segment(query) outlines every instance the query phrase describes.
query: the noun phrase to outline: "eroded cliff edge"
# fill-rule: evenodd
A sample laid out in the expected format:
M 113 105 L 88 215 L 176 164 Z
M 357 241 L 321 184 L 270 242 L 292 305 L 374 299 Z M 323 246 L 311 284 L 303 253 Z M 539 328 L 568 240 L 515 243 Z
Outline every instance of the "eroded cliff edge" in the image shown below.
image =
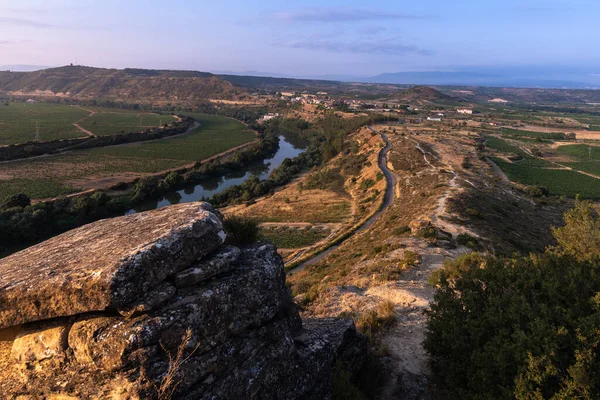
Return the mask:
M 353 372 L 362 365 L 366 344 L 364 338 L 357 334 L 351 320 L 335 319 L 302 321 L 287 290 L 282 261 L 271 244 L 260 243 L 243 248 L 226 245 L 220 214 L 205 203 L 187 203 L 135 215 L 100 221 L 74 230 L 0 260 L 0 392 L 4 398 L 51 398 L 55 396 L 72 396 L 76 398 L 133 398 L 220 399 L 255 398 L 266 399 L 327 398 L 330 394 L 334 363 L 341 361 Z

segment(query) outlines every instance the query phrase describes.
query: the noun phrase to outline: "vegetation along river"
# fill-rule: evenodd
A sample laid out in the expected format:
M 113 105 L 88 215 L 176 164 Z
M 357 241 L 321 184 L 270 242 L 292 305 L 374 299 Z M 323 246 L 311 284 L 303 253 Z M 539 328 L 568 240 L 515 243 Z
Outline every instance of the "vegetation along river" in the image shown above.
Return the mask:
M 145 202 L 126 212 L 126 214 L 151 210 L 175 204 L 199 201 L 203 199 L 209 199 L 214 195 L 220 193 L 230 187 L 241 184 L 253 175 L 257 176 L 262 180 L 267 179 L 273 170 L 281 165 L 286 158 L 293 158 L 301 154 L 306 148 L 307 144 L 303 141 L 295 138 L 279 135 L 279 148 L 274 155 L 261 161 L 258 161 L 236 171 L 228 172 L 218 176 L 209 178 L 198 183 L 192 184 L 182 189 L 167 193 L 163 197 Z

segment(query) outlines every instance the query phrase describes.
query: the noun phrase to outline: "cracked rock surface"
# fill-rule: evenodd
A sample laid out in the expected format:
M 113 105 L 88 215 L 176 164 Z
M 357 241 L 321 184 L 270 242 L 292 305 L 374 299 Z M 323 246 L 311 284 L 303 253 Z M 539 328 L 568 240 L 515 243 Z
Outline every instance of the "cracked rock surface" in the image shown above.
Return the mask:
M 175 399 L 222 399 L 245 398 L 268 399 L 322 399 L 330 396 L 333 365 L 338 359 L 352 366 L 352 372 L 358 371 L 364 360 L 366 342 L 356 331 L 352 321 L 339 319 L 311 320 L 304 327 L 286 286 L 282 260 L 271 243 L 259 243 L 243 248 L 226 245 L 220 214 L 206 203 L 187 203 L 139 214 L 100 221 L 74 230 L 0 260 L 0 328 L 0 364 L 3 368 L 0 390 L 1 398 L 51 398 L 55 397 L 137 399 L 157 398 L 166 390 Z

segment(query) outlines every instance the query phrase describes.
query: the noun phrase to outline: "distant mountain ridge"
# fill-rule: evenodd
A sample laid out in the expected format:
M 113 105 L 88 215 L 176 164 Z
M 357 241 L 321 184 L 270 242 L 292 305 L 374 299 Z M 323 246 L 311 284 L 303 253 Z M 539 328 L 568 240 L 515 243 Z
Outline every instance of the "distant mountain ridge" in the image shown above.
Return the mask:
M 233 99 L 245 96 L 245 91 L 235 87 L 230 83 L 217 76 L 207 72 L 135 69 L 109 69 L 79 66 L 66 66 L 31 72 L 16 72 L 0 71 L 0 91 L 10 95 L 57 97 L 64 97 L 80 99 L 109 99 L 119 101 L 164 102 L 184 103 L 207 99 Z

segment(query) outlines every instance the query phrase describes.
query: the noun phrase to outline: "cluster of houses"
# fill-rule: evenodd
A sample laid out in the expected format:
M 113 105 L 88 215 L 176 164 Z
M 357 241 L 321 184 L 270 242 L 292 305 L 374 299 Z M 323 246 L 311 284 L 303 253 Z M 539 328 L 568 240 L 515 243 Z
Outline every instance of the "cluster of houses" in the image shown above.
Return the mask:
M 441 122 L 443 117 L 444 117 L 444 113 L 439 111 L 435 111 L 431 112 L 435 115 L 432 116 L 427 116 L 427 121 L 437 122 Z M 473 114 L 473 110 L 469 108 L 459 108 L 455 111 L 459 114 L 466 114 L 471 115 Z
M 280 114 L 278 113 L 267 113 L 262 117 L 257 120 L 257 123 L 260 124 L 264 123 L 266 121 L 271 120 L 280 116 Z
M 280 99 L 288 101 L 292 103 L 310 104 L 321 105 L 321 104 L 330 106 L 335 102 L 328 96 L 327 92 L 319 92 L 315 95 L 316 94 L 296 94 L 288 92 L 282 92 L 280 98 Z

